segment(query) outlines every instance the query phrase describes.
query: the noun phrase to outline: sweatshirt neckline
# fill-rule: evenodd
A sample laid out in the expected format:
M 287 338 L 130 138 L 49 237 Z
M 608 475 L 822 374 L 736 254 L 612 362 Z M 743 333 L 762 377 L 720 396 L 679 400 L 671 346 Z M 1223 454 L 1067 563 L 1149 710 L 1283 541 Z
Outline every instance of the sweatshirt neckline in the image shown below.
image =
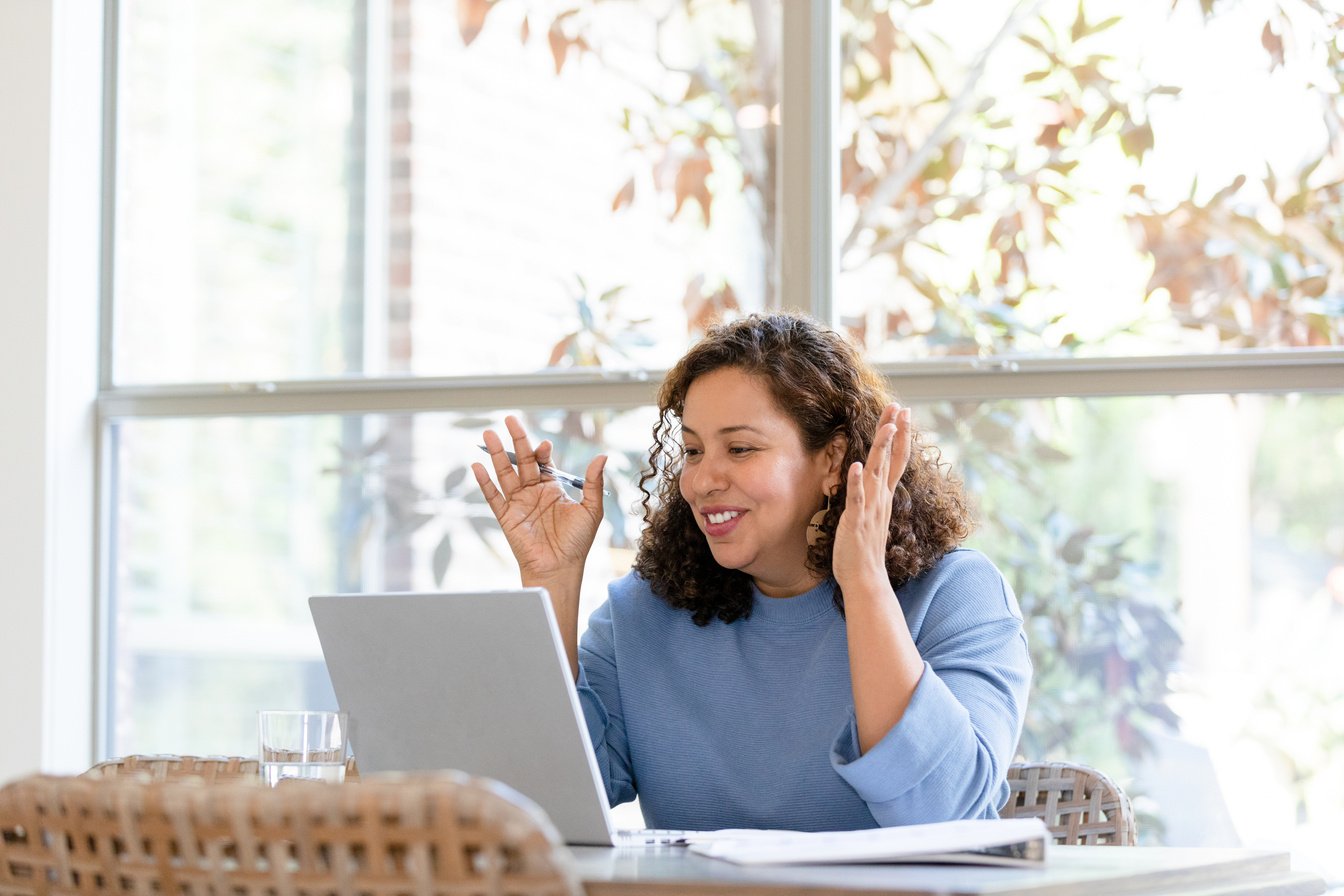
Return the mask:
M 752 583 L 752 618 L 775 623 L 792 623 L 810 621 L 835 610 L 833 599 L 835 584 L 833 580 L 828 578 L 804 593 L 787 598 L 775 598 L 764 595 L 756 585 Z

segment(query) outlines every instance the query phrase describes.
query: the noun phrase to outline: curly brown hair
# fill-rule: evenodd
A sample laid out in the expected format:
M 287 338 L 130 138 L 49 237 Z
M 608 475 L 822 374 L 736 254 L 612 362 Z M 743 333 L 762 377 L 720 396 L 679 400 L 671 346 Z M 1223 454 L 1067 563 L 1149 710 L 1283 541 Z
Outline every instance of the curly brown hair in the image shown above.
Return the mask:
M 752 604 L 751 577 L 745 572 L 719 567 L 678 486 L 683 452 L 678 437 L 688 387 L 699 377 L 721 368 L 734 368 L 762 378 L 779 409 L 797 424 L 806 451 L 821 452 L 838 433 L 848 441 L 840 470 L 867 458 L 882 412 L 891 399 L 884 380 L 841 334 L 801 314 L 755 314 L 713 327 L 669 372 L 658 392 L 659 419 L 654 426 L 648 466 L 639 479 L 645 523 L 633 569 L 648 582 L 653 592 L 675 608 L 689 610 L 696 625 L 707 625 L 715 616 L 727 623 L 749 616 Z M 936 448 L 925 446 L 920 431 L 914 430 L 910 460 L 895 491 L 886 560 L 893 589 L 922 574 L 967 537 L 973 525 L 965 493 Z M 807 567 L 823 578 L 831 576 L 832 541 L 825 537 L 808 550 Z M 846 500 L 846 481 L 843 473 L 821 529 L 833 534 Z M 836 587 L 835 604 L 843 614 L 843 594 Z

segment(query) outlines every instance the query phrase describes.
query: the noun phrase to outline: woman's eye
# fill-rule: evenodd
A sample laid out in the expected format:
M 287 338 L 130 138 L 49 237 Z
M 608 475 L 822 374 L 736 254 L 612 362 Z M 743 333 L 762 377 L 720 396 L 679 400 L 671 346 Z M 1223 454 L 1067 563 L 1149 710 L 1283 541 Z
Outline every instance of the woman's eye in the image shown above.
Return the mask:
M 698 449 L 686 447 L 682 451 L 683 457 L 687 459 L 698 457 L 702 452 Z
M 755 450 L 755 449 L 751 447 L 736 446 L 729 448 L 729 453 L 735 455 L 745 455 Z

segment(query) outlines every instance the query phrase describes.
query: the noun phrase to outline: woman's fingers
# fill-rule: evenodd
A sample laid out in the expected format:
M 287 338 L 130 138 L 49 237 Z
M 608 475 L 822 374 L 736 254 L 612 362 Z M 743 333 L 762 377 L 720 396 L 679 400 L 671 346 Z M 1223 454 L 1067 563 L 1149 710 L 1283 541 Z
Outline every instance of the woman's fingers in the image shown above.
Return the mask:
M 535 453 L 536 462 L 541 466 L 552 466 L 552 461 L 551 457 L 553 449 L 553 443 L 548 439 L 544 439 L 536 446 Z
M 549 439 L 544 439 L 534 450 L 524 427 L 518 419 L 510 415 L 505 417 L 505 424 L 513 444 L 514 461 L 511 461 L 500 437 L 493 430 L 486 430 L 483 434 L 483 440 L 491 458 L 500 489 L 506 497 L 519 488 L 541 482 L 541 466 L 550 464 L 553 445 Z
M 513 444 L 512 459 L 499 436 L 493 430 L 485 430 L 482 435 L 484 446 L 490 455 L 498 485 L 497 489 L 483 466 L 472 464 L 479 487 L 498 518 L 508 503 L 522 490 L 537 485 L 559 484 L 555 477 L 548 474 L 543 475 L 543 468 L 553 468 L 553 442 L 545 438 L 533 448 L 530 438 L 518 419 L 512 416 L 506 416 L 505 425 Z M 602 512 L 602 474 L 607 459 L 606 455 L 599 455 L 590 462 L 583 489 L 583 504 L 591 506 L 600 520 Z
M 889 480 L 888 474 L 891 466 L 891 457 L 895 431 L 893 425 L 889 421 L 881 423 L 874 441 L 871 459 L 869 465 L 875 485 L 887 484 Z
M 888 491 L 894 491 L 908 464 L 911 451 L 911 437 L 910 410 L 893 402 L 885 408 L 879 422 L 867 465 L 872 474 L 874 483 L 882 483 Z
M 912 449 L 911 412 L 909 408 L 901 408 L 897 405 L 898 410 L 895 417 L 893 435 L 893 442 L 890 454 L 891 463 L 888 472 L 888 487 L 894 490 L 908 465 Z
M 586 470 L 584 479 L 582 503 L 590 508 L 600 522 L 604 513 L 603 490 L 603 473 L 607 459 L 607 455 L 598 455 L 591 460 Z
M 509 432 L 513 442 L 515 459 L 517 464 L 517 474 L 522 485 L 528 485 L 538 482 L 541 477 L 538 458 L 532 447 L 528 436 L 520 421 L 515 417 L 511 415 L 505 417 L 506 428 Z
M 510 493 L 517 488 L 519 481 L 516 469 L 509 460 L 501 440 L 498 435 L 491 430 L 485 430 L 481 436 L 491 458 L 493 468 L 499 483 L 499 489 L 505 493 Z
M 851 464 L 848 473 L 848 478 L 846 502 L 846 509 L 852 509 L 857 513 L 861 513 L 866 501 L 864 478 L 865 466 L 862 462 L 856 461 Z
M 483 464 L 475 462 L 470 465 L 477 483 L 488 505 L 498 520 L 502 520 L 507 501 L 490 477 Z

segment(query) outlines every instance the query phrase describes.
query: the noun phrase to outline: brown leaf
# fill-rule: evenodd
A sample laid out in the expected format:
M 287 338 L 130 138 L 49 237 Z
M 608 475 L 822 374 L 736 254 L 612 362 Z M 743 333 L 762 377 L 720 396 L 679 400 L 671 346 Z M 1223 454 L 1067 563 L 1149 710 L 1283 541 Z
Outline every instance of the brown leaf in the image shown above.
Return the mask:
M 866 346 L 867 326 L 867 315 L 856 315 L 854 316 L 841 316 L 840 325 L 843 331 L 856 346 Z
M 575 340 L 575 334 L 570 333 L 555 344 L 547 363 L 548 368 L 558 366 L 568 353 Z
M 683 310 L 689 320 L 692 316 L 693 309 L 698 308 L 703 299 L 703 288 L 705 278 L 703 274 L 698 274 L 687 282 L 682 301 Z
M 840 173 L 841 190 L 844 195 L 856 195 L 855 184 L 857 179 L 865 173 L 863 167 L 859 161 L 855 141 L 851 142 L 841 150 Z
M 1252 324 L 1258 329 L 1264 329 L 1270 323 L 1278 309 L 1278 297 L 1273 291 L 1264 291 L 1259 295 L 1250 298 L 1249 305 L 1250 315 Z
M 878 63 L 881 71 L 881 81 L 889 83 L 892 79 L 892 59 L 897 47 L 897 31 L 890 11 L 874 14 L 874 34 L 867 47 Z
M 548 41 L 553 57 L 556 75 L 561 74 L 569 49 L 569 42 L 558 26 L 554 25 L 548 30 Z
M 1261 36 L 1261 44 L 1271 57 L 1271 70 L 1283 66 L 1285 61 L 1284 42 L 1281 36 L 1275 32 L 1272 26 L 1272 22 L 1266 21 Z
M 677 172 L 674 189 L 676 200 L 673 217 L 677 216 L 687 199 L 693 199 L 700 204 L 706 226 L 710 223 L 712 197 L 707 184 L 707 178 L 712 172 L 712 164 L 707 156 L 696 156 L 683 161 Z
M 464 45 L 468 46 L 476 39 L 483 27 L 485 20 L 493 5 L 493 0 L 458 0 L 457 7 L 458 26 Z
M 887 335 L 907 336 L 914 331 L 914 322 L 904 308 L 893 311 L 889 310 L 886 315 L 886 331 Z
M 699 295 L 699 283 L 697 283 L 695 298 L 688 309 L 688 332 L 701 333 L 727 316 L 729 312 L 741 310 L 732 286 L 725 283 L 721 288 L 708 296 Z M 692 295 L 688 291 L 688 299 Z
M 635 182 L 632 176 L 620 190 L 615 197 L 612 204 L 612 212 L 618 211 L 633 202 L 635 190 Z
M 1154 147 L 1154 133 L 1150 124 L 1145 123 L 1121 131 L 1120 138 L 1121 146 L 1126 155 L 1136 160 L 1141 161 L 1146 153 Z
M 1304 295 L 1313 298 L 1318 298 L 1324 294 L 1328 285 L 1328 278 L 1322 274 L 1316 274 L 1304 278 L 1299 281 L 1297 285 Z

